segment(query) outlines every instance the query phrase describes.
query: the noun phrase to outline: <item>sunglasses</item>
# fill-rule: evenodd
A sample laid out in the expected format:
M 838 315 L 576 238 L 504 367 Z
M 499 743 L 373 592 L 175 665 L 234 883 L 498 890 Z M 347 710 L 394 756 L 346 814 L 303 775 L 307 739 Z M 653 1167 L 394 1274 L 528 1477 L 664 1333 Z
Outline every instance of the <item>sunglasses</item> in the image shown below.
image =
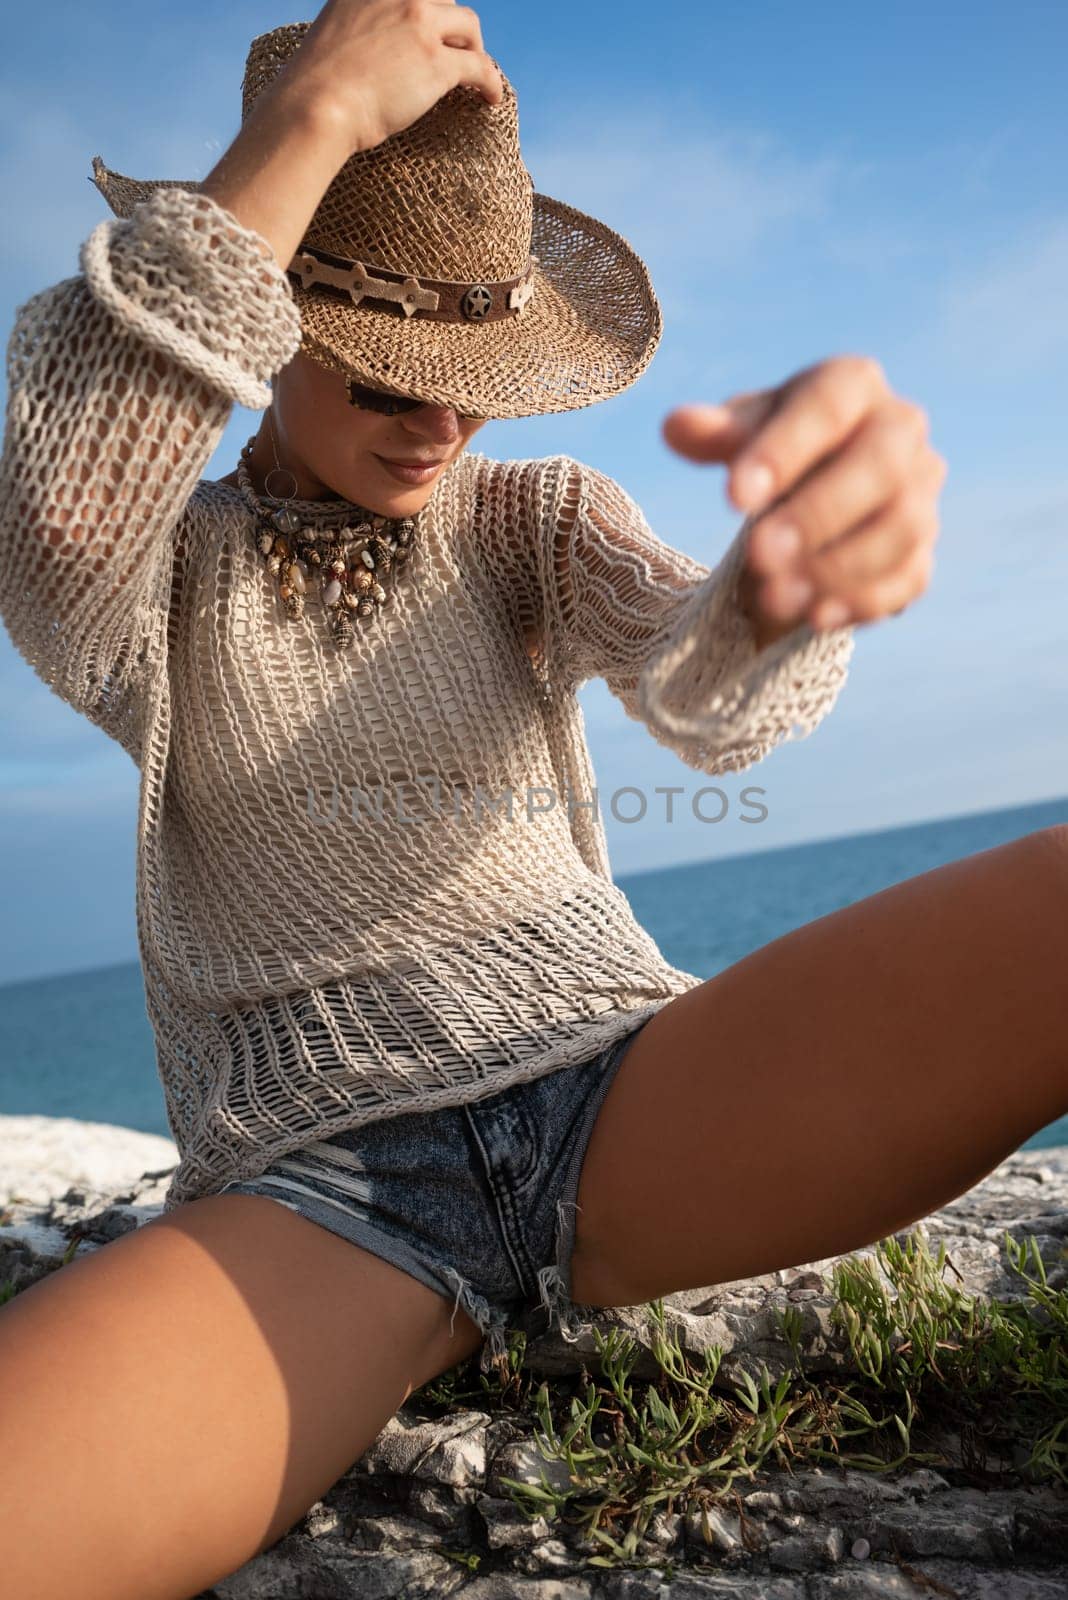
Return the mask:
M 377 390 L 357 383 L 349 377 L 346 381 L 346 389 L 350 405 L 355 407 L 383 415 L 391 416 L 415 409 L 427 403 L 415 397 L 400 396 Z M 465 420 L 486 420 L 468 416 Z

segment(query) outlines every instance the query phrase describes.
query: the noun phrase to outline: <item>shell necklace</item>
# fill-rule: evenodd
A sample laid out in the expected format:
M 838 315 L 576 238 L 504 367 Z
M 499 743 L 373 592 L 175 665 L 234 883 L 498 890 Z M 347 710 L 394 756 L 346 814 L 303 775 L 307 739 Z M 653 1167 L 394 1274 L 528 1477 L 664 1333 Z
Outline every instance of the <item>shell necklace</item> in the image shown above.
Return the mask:
M 405 566 L 411 556 L 418 518 L 389 518 L 346 501 L 331 513 L 344 524 L 329 530 L 307 525 L 309 502 L 302 502 L 303 518 L 287 502 L 296 499 L 294 491 L 289 496 L 260 498 L 252 486 L 249 469 L 255 438 L 249 439 L 236 469 L 239 486 L 255 517 L 254 538 L 270 575 L 278 580 L 278 592 L 288 618 L 302 619 L 309 590 L 316 585 L 329 620 L 332 639 L 339 650 L 351 645 L 355 637 L 354 619 L 371 619 L 387 600 L 396 573 Z M 265 488 L 277 471 L 291 477 L 296 488 L 296 476 L 278 467 L 266 476 Z M 328 519 L 330 502 L 323 502 L 323 513 Z M 315 520 L 322 515 L 316 506 Z

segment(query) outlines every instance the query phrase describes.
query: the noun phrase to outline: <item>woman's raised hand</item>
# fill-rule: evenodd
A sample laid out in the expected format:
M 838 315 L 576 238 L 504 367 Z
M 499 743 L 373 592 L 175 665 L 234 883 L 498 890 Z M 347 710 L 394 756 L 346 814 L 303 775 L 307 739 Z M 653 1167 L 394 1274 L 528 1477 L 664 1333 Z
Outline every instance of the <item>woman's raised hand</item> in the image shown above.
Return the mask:
M 328 0 L 270 90 L 291 102 L 294 96 L 306 103 L 351 153 L 371 148 L 415 122 L 446 93 L 461 83 L 478 88 L 490 105 L 500 104 L 504 92 L 500 72 L 483 49 L 480 20 L 473 8 L 446 0 Z
M 947 461 L 929 444 L 927 412 L 892 391 L 877 360 L 849 354 L 822 361 L 770 389 L 738 394 L 720 406 L 682 405 L 664 419 L 665 442 L 692 461 L 728 464 L 733 502 L 752 516 L 742 590 L 746 609 L 762 642 L 771 642 L 806 618 L 815 629 L 870 622 L 901 611 L 927 590 L 939 531 L 938 498 L 947 474 Z

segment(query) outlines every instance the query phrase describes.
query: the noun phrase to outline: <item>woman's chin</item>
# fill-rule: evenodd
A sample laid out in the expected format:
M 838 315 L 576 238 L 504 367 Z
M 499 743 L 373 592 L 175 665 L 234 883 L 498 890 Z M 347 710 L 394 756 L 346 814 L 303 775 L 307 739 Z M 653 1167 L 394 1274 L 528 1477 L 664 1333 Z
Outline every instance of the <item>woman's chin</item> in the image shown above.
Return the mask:
M 362 507 L 375 514 L 391 518 L 399 518 L 416 515 L 425 506 L 441 476 L 439 471 L 430 482 L 423 485 L 404 486 L 394 480 L 385 468 L 373 463 L 370 470 L 332 488 L 332 493 Z
M 416 516 L 423 508 L 429 498 L 429 491 L 416 490 L 390 497 L 381 493 L 369 494 L 362 498 L 355 496 L 354 501 L 374 514 L 391 519 L 397 519 Z

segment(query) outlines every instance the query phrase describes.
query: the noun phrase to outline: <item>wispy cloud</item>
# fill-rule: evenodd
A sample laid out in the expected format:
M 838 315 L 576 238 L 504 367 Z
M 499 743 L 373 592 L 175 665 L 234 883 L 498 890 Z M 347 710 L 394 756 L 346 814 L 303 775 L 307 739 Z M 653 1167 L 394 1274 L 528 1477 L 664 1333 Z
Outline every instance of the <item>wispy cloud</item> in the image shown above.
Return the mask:
M 900 790 L 900 816 L 946 814 L 966 789 L 970 807 L 1050 792 L 1050 730 L 1064 727 L 1068 650 L 1062 598 L 1068 587 L 1068 510 L 1061 447 L 1068 235 L 1041 104 L 1028 98 L 1021 55 L 1007 69 L 1000 22 L 975 14 L 970 74 L 944 78 L 938 61 L 957 59 L 959 24 L 933 11 L 924 28 L 943 53 L 917 57 L 908 19 L 889 19 L 874 55 L 848 30 L 836 29 L 814 72 L 791 72 L 780 58 L 744 80 L 757 25 L 744 8 L 677 12 L 654 61 L 638 32 L 601 72 L 605 31 L 624 28 L 617 9 L 594 5 L 569 13 L 550 3 L 547 23 L 569 47 L 537 54 L 523 13 L 502 4 L 484 15 L 492 51 L 527 74 L 521 120 L 523 153 L 539 191 L 586 210 L 626 236 L 648 263 L 667 318 L 662 352 L 637 391 L 577 413 L 488 427 L 485 448 L 498 455 L 568 450 L 617 472 L 663 538 L 711 564 L 739 525 L 724 497 L 722 468 L 695 468 L 667 451 L 656 430 L 667 404 L 778 380 L 815 355 L 849 347 L 888 351 L 909 392 L 929 406 L 951 466 L 934 590 L 906 619 L 861 633 L 850 687 L 830 729 L 777 757 L 802 836 L 833 789 L 836 832 L 892 816 L 897 799 L 883 800 L 889 754 L 921 775 Z M 22 47 L 0 64 L 0 175 L 22 223 L 0 235 L 0 297 L 8 305 L 76 271 L 79 242 L 111 212 L 88 181 L 92 153 L 132 176 L 203 178 L 239 128 L 242 62 L 251 37 L 287 19 L 247 0 L 155 10 L 146 29 L 137 0 L 107 0 L 91 14 L 76 0 L 55 0 L 44 15 L 21 10 Z M 126 754 L 40 684 L 10 648 L 0 647 L 0 700 L 4 703 L 0 803 L 30 850 L 73 829 L 90 850 L 136 793 L 137 773 Z M 593 741 L 610 764 L 665 762 L 678 782 L 687 775 L 593 683 L 584 691 Z M 884 73 L 928 74 L 920 115 L 887 125 Z M 218 471 L 228 471 L 257 417 L 240 409 L 220 447 Z M 636 831 L 619 830 L 619 869 L 626 870 Z M 670 858 L 677 839 L 664 833 L 645 860 Z M 812 39 L 811 21 L 781 10 L 779 34 L 793 21 Z M 678 42 L 703 29 L 703 56 Z M 1011 741 L 990 735 L 1011 718 Z
M 977 373 L 985 380 L 1019 380 L 1038 373 L 1062 373 L 1068 344 L 1068 213 L 1033 222 L 1004 249 L 995 248 L 974 272 L 942 285 L 938 294 L 939 318 L 932 331 L 938 338 L 941 356 L 963 378 Z
M 722 264 L 744 259 L 784 225 L 826 217 L 843 164 L 830 157 L 804 161 L 768 132 L 715 127 L 706 113 L 687 116 L 676 106 L 667 109 L 659 99 L 646 105 L 629 103 L 625 114 L 612 104 L 588 112 L 590 132 L 577 150 L 570 137 L 524 144 L 524 154 L 537 189 L 605 218 L 623 217 L 639 249 L 655 249 L 660 262 Z

